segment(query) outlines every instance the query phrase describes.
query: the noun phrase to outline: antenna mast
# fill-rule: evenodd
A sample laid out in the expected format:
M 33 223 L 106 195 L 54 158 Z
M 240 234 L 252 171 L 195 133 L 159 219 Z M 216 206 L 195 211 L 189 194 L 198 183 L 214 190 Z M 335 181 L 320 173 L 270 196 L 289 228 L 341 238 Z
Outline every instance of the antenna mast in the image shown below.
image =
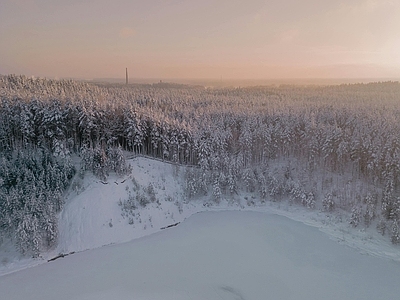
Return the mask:
M 126 67 L 126 85 L 128 85 L 128 70 Z

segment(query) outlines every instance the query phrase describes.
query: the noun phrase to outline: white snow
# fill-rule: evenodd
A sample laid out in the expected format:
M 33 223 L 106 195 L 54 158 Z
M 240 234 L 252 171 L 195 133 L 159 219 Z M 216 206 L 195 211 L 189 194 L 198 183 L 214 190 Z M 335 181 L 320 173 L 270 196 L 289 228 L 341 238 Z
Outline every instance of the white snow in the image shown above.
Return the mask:
M 182 189 L 180 172 L 177 166 L 145 158 L 138 157 L 129 161 L 133 168 L 132 174 L 122 178 L 110 176 L 106 185 L 94 177 L 85 178 L 83 191 L 77 195 L 73 192 L 68 198 L 67 203 L 61 215 L 59 225 L 59 243 L 57 251 L 64 253 L 96 248 L 104 245 L 124 242 L 159 231 L 163 227 L 180 221 L 198 210 L 186 210 L 184 214 L 179 212 L 179 206 L 184 197 Z M 143 190 L 152 184 L 159 203 L 150 203 L 144 208 L 140 207 L 135 211 L 134 224 L 129 224 L 128 217 L 123 217 L 118 201 L 127 199 L 129 191 L 135 196 L 133 179 L 140 187 L 140 192 L 146 194 Z
M 156 300 L 197 299 L 381 299 L 398 299 L 400 288 L 398 281 L 400 274 L 400 263 L 361 254 L 330 239 L 315 228 L 281 216 L 267 213 L 226 211 L 222 212 L 205 212 L 194 215 L 178 226 L 131 242 L 99 248 L 74 254 L 40 266 L 0 277 L 0 289 L 3 299 L 72 299 L 76 300 L 127 299 L 152 299 Z
M 334 216 L 328 218 L 324 213 L 282 203 L 267 202 L 264 206 L 248 207 L 242 199 L 245 195 L 238 195 L 234 201 L 224 200 L 217 206 L 204 206 L 206 199 L 192 200 L 186 203 L 183 188 L 184 168 L 153 160 L 137 157 L 129 161 L 133 168 L 132 174 L 123 178 L 111 175 L 106 184 L 88 175 L 79 185 L 83 187 L 78 193 L 71 190 L 59 220 L 59 245 L 39 260 L 21 259 L 11 251 L 1 253 L 0 276 L 0 299 L 216 299 L 398 299 L 400 287 L 397 283 L 400 273 L 400 250 L 371 230 L 350 228 L 346 221 Z M 122 210 L 117 202 L 146 189 L 151 183 L 158 201 L 136 209 L 134 215 L 121 215 Z M 48 259 L 58 254 L 72 252 L 77 253 L 46 263 Z M 178 226 L 164 230 L 159 229 L 181 221 Z

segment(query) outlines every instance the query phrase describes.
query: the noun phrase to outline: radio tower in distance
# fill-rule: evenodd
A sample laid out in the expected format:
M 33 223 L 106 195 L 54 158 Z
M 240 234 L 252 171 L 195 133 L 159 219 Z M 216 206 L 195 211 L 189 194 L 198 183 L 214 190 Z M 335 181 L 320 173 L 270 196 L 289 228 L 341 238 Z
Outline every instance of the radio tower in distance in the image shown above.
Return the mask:
M 128 85 L 128 70 L 126 67 L 126 85 Z

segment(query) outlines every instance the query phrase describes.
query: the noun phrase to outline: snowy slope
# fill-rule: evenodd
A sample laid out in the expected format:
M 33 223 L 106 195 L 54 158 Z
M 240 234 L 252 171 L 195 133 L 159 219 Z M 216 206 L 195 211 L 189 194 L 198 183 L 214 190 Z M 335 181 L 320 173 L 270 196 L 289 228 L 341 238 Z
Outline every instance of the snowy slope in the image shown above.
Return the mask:
M 133 169 L 132 174 L 121 178 L 112 173 L 104 183 L 89 173 L 85 173 L 84 180 L 76 176 L 66 197 L 66 202 L 59 218 L 59 235 L 57 247 L 48 253 L 43 253 L 39 259 L 22 258 L 11 243 L 2 242 L 0 254 L 0 275 L 44 263 L 49 259 L 60 254 L 97 248 L 105 245 L 124 242 L 159 231 L 163 227 L 182 221 L 190 215 L 198 211 L 197 207 L 191 204 L 185 206 L 185 211 L 182 210 L 182 202 L 184 198 L 181 183 L 183 172 L 180 167 L 154 160 L 138 157 L 128 161 Z M 150 183 L 153 187 L 157 202 L 147 204 L 145 208 L 140 206 L 135 210 L 135 215 L 122 216 L 122 211 L 117 202 L 128 199 L 130 193 L 135 196 L 138 192 L 144 194 Z M 129 217 L 133 220 L 134 224 L 129 224 Z
M 107 244 L 125 242 L 160 230 L 160 228 L 183 220 L 186 216 L 190 215 L 192 211 L 179 212 L 180 203 L 184 197 L 182 189 L 181 178 L 178 167 L 157 161 L 139 157 L 128 161 L 133 167 L 132 174 L 121 179 L 111 174 L 106 184 L 91 176 L 86 175 L 83 184 L 83 191 L 79 193 L 71 192 L 59 221 L 59 241 L 58 251 L 64 253 L 96 248 Z M 150 203 L 143 208 L 139 206 L 135 211 L 135 215 L 123 216 L 121 208 L 118 204 L 119 200 L 128 199 L 130 193 L 134 196 L 138 193 L 144 194 L 150 183 L 153 187 L 155 196 L 158 202 Z M 129 217 L 133 220 L 134 224 L 129 224 Z
M 2 299 L 24 300 L 29 299 L 72 299 L 76 300 L 129 299 L 177 300 L 182 299 L 227 299 L 353 299 L 367 300 L 372 299 L 398 299 L 400 288 L 398 281 L 400 274 L 400 263 L 361 254 L 332 240 L 315 228 L 275 214 L 251 212 L 232 212 L 207 212 L 194 215 L 178 226 L 130 242 L 77 253 L 40 266 L 0 277 L 0 288 Z

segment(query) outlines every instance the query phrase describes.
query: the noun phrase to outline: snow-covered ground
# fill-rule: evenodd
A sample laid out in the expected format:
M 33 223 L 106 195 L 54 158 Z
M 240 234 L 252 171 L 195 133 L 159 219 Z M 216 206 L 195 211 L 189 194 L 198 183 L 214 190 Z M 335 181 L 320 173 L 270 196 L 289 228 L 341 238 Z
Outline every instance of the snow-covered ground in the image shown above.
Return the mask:
M 285 202 L 276 203 L 270 202 L 260 206 L 247 206 L 246 195 L 236 195 L 234 200 L 224 200 L 217 206 L 208 206 L 211 202 L 206 198 L 193 200 L 186 203 L 183 188 L 184 168 L 153 160 L 138 157 L 128 161 L 133 167 L 132 174 L 122 178 L 111 175 L 106 183 L 87 175 L 81 182 L 78 177 L 67 197 L 67 201 L 59 220 L 59 245 L 40 259 L 19 259 L 9 247 L 1 253 L 0 274 L 8 274 L 0 277 L 1 298 L 9 299 L 263 299 L 270 297 L 277 299 L 398 299 L 400 288 L 396 281 L 400 274 L 400 249 L 392 245 L 373 230 L 350 228 L 347 221 L 341 216 L 327 217 L 325 213 L 290 205 Z M 141 194 L 148 202 L 145 207 L 138 206 L 134 211 L 122 210 L 118 203 Z M 46 261 L 59 253 L 76 253 L 52 262 Z M 162 228 L 179 222 L 179 226 L 162 230 Z
M 399 292 L 400 264 L 393 261 L 361 254 L 355 250 L 337 243 L 315 228 L 276 214 L 252 212 L 225 211 L 221 212 L 205 212 L 194 215 L 178 226 L 126 243 L 107 246 L 93 250 L 80 252 L 55 261 L 0 277 L 0 288 L 2 299 L 24 300 L 29 299 L 71 299 L 75 300 L 136 299 L 172 300 L 187 299 L 350 299 L 398 299 Z
M 83 183 L 82 192 L 71 192 L 68 198 L 66 206 L 61 215 L 59 225 L 59 243 L 57 251 L 64 253 L 96 248 L 107 244 L 124 242 L 159 231 L 163 227 L 181 221 L 194 211 L 186 209 L 185 214 L 179 212 L 179 208 L 184 197 L 182 189 L 181 178 L 178 167 L 157 161 L 139 157 L 129 161 L 133 168 L 133 173 L 122 178 L 110 176 L 106 184 L 93 177 L 87 175 Z M 129 195 L 143 194 L 146 198 L 150 198 L 146 190 L 152 184 L 155 197 L 158 201 L 150 203 L 143 207 L 138 205 L 133 214 L 122 215 L 123 211 L 117 202 L 128 199 Z M 128 224 L 130 219 L 133 224 Z

